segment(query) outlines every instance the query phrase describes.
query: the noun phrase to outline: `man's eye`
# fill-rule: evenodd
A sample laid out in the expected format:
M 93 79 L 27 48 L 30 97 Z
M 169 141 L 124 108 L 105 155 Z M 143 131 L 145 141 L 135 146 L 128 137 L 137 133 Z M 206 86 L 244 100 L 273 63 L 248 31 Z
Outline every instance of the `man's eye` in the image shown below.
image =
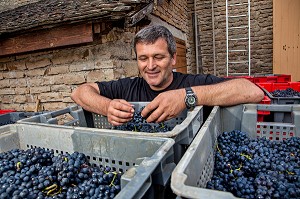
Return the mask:
M 161 56 L 155 56 L 154 58 L 157 60 L 161 60 L 165 57 Z
M 142 61 L 146 61 L 148 59 L 145 57 L 140 57 L 139 60 Z

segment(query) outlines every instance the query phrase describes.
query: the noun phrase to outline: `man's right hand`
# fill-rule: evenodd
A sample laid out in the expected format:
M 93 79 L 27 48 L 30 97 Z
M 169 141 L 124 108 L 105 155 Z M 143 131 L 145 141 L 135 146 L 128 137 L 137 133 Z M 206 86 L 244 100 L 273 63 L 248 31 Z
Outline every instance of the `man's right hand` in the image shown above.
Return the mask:
M 133 117 L 134 111 L 133 105 L 126 101 L 127 100 L 119 99 L 114 99 L 110 101 L 109 106 L 107 110 L 107 116 L 108 120 L 112 125 L 117 126 L 118 126 L 130 121 Z

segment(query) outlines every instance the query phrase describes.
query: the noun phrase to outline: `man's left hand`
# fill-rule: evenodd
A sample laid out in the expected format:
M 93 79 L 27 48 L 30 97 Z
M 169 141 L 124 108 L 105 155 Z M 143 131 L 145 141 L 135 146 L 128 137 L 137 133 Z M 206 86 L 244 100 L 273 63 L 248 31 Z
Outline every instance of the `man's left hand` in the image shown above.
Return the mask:
M 176 117 L 177 116 L 186 108 L 184 100 L 186 93 L 185 94 L 185 89 L 175 89 L 177 90 L 172 90 L 161 93 L 143 109 L 142 113 L 141 113 L 144 118 L 146 118 L 147 122 L 155 122 L 157 123 L 165 121 Z

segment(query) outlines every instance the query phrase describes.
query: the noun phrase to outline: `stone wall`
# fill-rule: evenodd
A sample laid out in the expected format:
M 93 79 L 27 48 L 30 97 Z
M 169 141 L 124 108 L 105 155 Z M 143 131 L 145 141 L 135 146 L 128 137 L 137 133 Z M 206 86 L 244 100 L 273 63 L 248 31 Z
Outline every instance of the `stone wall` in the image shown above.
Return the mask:
M 267 0 L 257 1 L 251 0 L 251 74 L 261 74 L 272 73 L 273 47 L 273 7 L 272 0 Z M 199 38 L 201 47 L 200 48 L 202 59 L 202 65 L 203 73 L 214 73 L 213 48 L 212 8 L 212 4 L 211 0 L 202 0 L 196 2 L 196 10 L 198 17 Z M 215 40 L 216 75 L 222 76 L 226 74 L 226 13 L 225 0 L 214 0 L 214 18 Z M 234 67 L 233 73 L 246 72 L 248 67 Z M 237 26 L 241 25 L 239 20 L 236 20 L 233 24 Z M 240 30 L 239 34 L 243 35 L 244 33 Z M 238 55 L 237 59 L 241 58 L 242 55 Z M 188 39 L 192 41 L 192 38 Z
M 40 102 L 39 111 L 44 110 L 58 110 L 74 104 L 70 97 L 70 95 L 77 86 L 86 82 L 92 82 L 106 80 L 113 80 L 122 77 L 130 77 L 139 75 L 134 55 L 131 49 L 131 42 L 134 35 L 140 28 L 139 26 L 132 28 L 113 28 L 108 34 L 100 36 L 100 40 L 88 45 L 72 47 L 33 53 L 28 53 L 21 55 L 5 57 L 0 57 L 0 109 L 14 109 L 20 111 L 34 111 L 39 100 Z M 166 1 L 160 6 L 155 6 L 153 15 L 164 21 L 169 25 L 176 29 L 177 34 L 186 34 L 188 25 L 187 14 L 187 5 L 186 1 L 174 0 Z
M 36 101 L 40 100 L 40 110 L 57 110 L 74 104 L 70 97 L 71 92 L 79 85 L 86 82 L 91 82 L 117 79 L 121 77 L 129 77 L 138 75 L 137 65 L 130 47 L 132 39 L 135 33 L 135 29 L 126 30 L 117 28 L 113 28 L 107 35 L 103 35 L 100 42 L 85 46 L 67 48 L 56 50 L 0 58 L 0 109 L 14 109 L 20 111 L 34 111 L 36 106 Z
M 188 13 L 187 8 L 187 1 L 177 0 L 164 0 L 163 4 L 159 6 L 155 6 L 154 9 L 153 15 L 159 17 L 163 20 L 186 33 L 187 29 L 188 31 L 188 22 L 187 18 Z

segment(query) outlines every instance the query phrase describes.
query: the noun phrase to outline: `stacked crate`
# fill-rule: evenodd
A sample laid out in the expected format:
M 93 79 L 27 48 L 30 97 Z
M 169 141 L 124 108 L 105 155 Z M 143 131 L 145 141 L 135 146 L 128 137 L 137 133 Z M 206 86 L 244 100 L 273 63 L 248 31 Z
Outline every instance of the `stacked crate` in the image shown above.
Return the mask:
M 217 137 L 224 132 L 229 132 L 234 130 L 238 130 L 247 133 L 249 137 L 253 138 L 260 137 L 264 137 L 267 139 L 281 141 L 293 137 L 300 137 L 300 106 L 276 105 L 245 104 L 231 107 L 214 107 L 214 108 L 185 154 L 177 165 L 172 173 L 171 182 L 171 187 L 175 194 L 180 198 L 212 198 L 217 199 L 232 198 L 230 199 L 236 198 L 232 193 L 228 192 L 215 190 L 206 188 L 206 184 L 212 178 L 214 170 L 215 152 L 217 148 Z M 257 122 L 257 110 L 276 112 L 286 111 L 291 113 L 293 119 L 290 123 L 266 122 Z

